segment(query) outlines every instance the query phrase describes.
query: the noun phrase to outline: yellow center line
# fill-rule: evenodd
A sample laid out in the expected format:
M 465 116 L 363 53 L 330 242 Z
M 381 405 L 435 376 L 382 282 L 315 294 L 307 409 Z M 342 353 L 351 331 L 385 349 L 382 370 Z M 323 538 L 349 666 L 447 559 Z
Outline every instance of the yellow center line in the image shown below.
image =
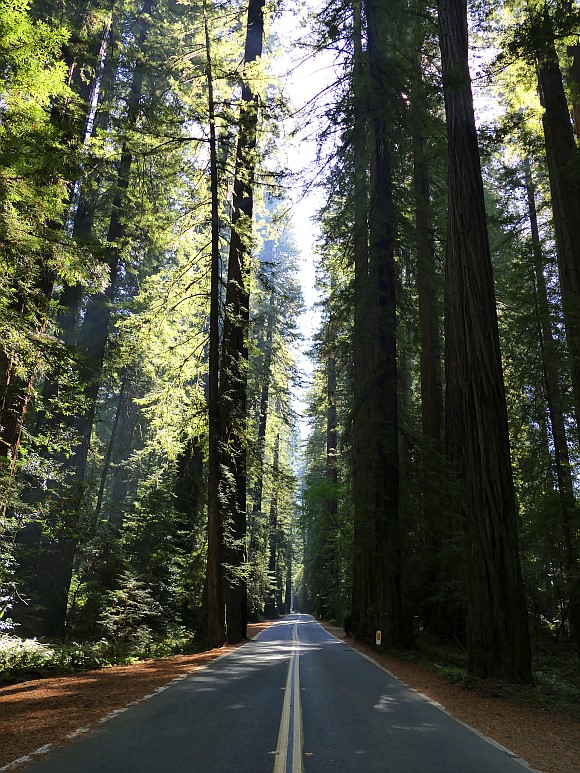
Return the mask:
M 299 667 L 300 643 L 298 635 L 298 624 L 296 624 L 294 630 L 295 639 L 294 640 L 295 651 L 294 674 L 294 688 L 293 692 L 294 696 L 293 727 L 293 740 L 292 773 L 302 773 L 303 769 L 302 758 L 302 718 L 301 711 Z
M 292 648 L 286 681 L 284 699 L 279 732 L 274 769 L 274 773 L 303 773 L 302 750 L 302 724 L 300 694 L 299 661 L 300 643 L 298 633 L 298 623 L 295 622 L 292 639 Z

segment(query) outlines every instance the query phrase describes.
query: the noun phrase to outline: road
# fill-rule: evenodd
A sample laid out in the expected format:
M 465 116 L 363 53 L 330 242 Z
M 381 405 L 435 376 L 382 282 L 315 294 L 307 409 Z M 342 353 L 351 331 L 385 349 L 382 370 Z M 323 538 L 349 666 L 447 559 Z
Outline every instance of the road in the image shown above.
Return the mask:
M 326 632 L 311 616 L 294 613 L 261 632 L 256 639 L 104 723 L 100 729 L 65 748 L 56 750 L 24 768 L 29 773 L 320 773 L 344 771 L 353 773 L 523 773 L 530 768 L 506 751 L 479 736 L 363 656 Z

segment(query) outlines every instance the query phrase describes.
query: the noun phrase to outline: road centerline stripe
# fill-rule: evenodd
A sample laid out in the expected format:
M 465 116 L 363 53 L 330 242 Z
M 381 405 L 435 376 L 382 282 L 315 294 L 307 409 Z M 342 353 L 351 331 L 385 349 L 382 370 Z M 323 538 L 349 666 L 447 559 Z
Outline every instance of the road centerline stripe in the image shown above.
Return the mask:
M 303 773 L 302 748 L 302 725 L 300 691 L 299 668 L 300 642 L 298 632 L 298 622 L 296 622 L 293 629 L 291 657 L 289 662 L 285 690 L 274 769 L 274 773 Z

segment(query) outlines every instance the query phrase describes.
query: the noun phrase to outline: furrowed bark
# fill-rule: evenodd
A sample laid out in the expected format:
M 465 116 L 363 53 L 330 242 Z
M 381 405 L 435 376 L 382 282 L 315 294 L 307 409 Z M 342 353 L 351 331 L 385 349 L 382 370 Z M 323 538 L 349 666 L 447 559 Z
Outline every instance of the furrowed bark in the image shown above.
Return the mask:
M 220 354 L 219 325 L 219 297 L 220 271 L 218 173 L 217 142 L 211 49 L 206 4 L 205 0 L 203 6 L 206 48 L 210 143 L 211 211 L 211 250 L 209 366 L 208 389 L 208 445 L 209 449 L 208 464 L 208 542 L 205 591 L 204 595 L 206 636 L 209 646 L 221 646 L 226 640 L 222 565 L 223 541 L 223 528 L 219 503 L 221 414 L 219 390 L 219 358 Z
M 481 678 L 497 677 L 511 682 L 532 683 L 531 658 L 526 606 L 520 569 L 515 500 L 512 477 L 507 419 L 493 279 L 488 239 L 484 198 L 468 62 L 467 9 L 465 0 L 439 0 L 439 20 L 448 140 L 449 182 L 449 222 L 447 268 L 447 330 L 449 359 L 446 363 L 448 389 L 455 390 L 454 403 L 459 406 L 461 423 L 452 425 L 451 429 L 464 435 L 455 438 L 455 446 L 463 451 L 467 498 L 468 568 L 468 667 L 470 672 Z
M 247 560 L 246 541 L 246 496 L 247 474 L 246 450 L 247 378 L 248 351 L 247 344 L 247 330 L 249 318 L 249 289 L 248 278 L 253 210 L 253 188 L 256 162 L 255 158 L 258 121 L 258 98 L 248 79 L 243 79 L 232 204 L 233 206 L 226 295 L 226 316 L 224 323 L 220 378 L 222 490 L 220 496 L 224 506 L 221 519 L 224 531 L 226 576 L 225 587 L 227 638 L 230 643 L 245 639 L 247 623 L 247 592 L 245 574 Z M 264 27 L 264 0 L 249 0 L 244 61 L 246 67 L 257 61 L 262 55 Z

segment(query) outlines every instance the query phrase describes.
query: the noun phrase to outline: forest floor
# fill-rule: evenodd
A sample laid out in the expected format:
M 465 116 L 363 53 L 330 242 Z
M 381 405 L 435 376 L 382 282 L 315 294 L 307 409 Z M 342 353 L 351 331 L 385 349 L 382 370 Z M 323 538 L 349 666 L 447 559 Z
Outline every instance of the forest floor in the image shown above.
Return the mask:
M 180 655 L 141 663 L 19 683 L 0 689 L 0 771 L 15 770 L 46 748 L 64 745 L 80 735 L 98 727 L 101 722 L 130 705 L 151 696 L 174 680 L 182 678 L 232 650 L 234 646 L 225 647 L 190 655 Z M 580 756 L 580 723 L 567 715 L 544 709 L 527 706 L 509 697 L 497 697 L 489 686 L 486 693 L 480 689 L 467 690 L 458 683 L 451 683 L 424 664 L 404 660 L 389 654 L 376 652 L 370 647 L 356 644 L 349 638 L 346 642 L 372 658 L 408 685 L 445 707 L 453 716 L 510 749 L 542 773 L 578 773 Z M 252 638 L 271 623 L 249 625 L 248 636 Z M 345 639 L 344 630 L 325 624 L 326 628 L 339 639 Z

